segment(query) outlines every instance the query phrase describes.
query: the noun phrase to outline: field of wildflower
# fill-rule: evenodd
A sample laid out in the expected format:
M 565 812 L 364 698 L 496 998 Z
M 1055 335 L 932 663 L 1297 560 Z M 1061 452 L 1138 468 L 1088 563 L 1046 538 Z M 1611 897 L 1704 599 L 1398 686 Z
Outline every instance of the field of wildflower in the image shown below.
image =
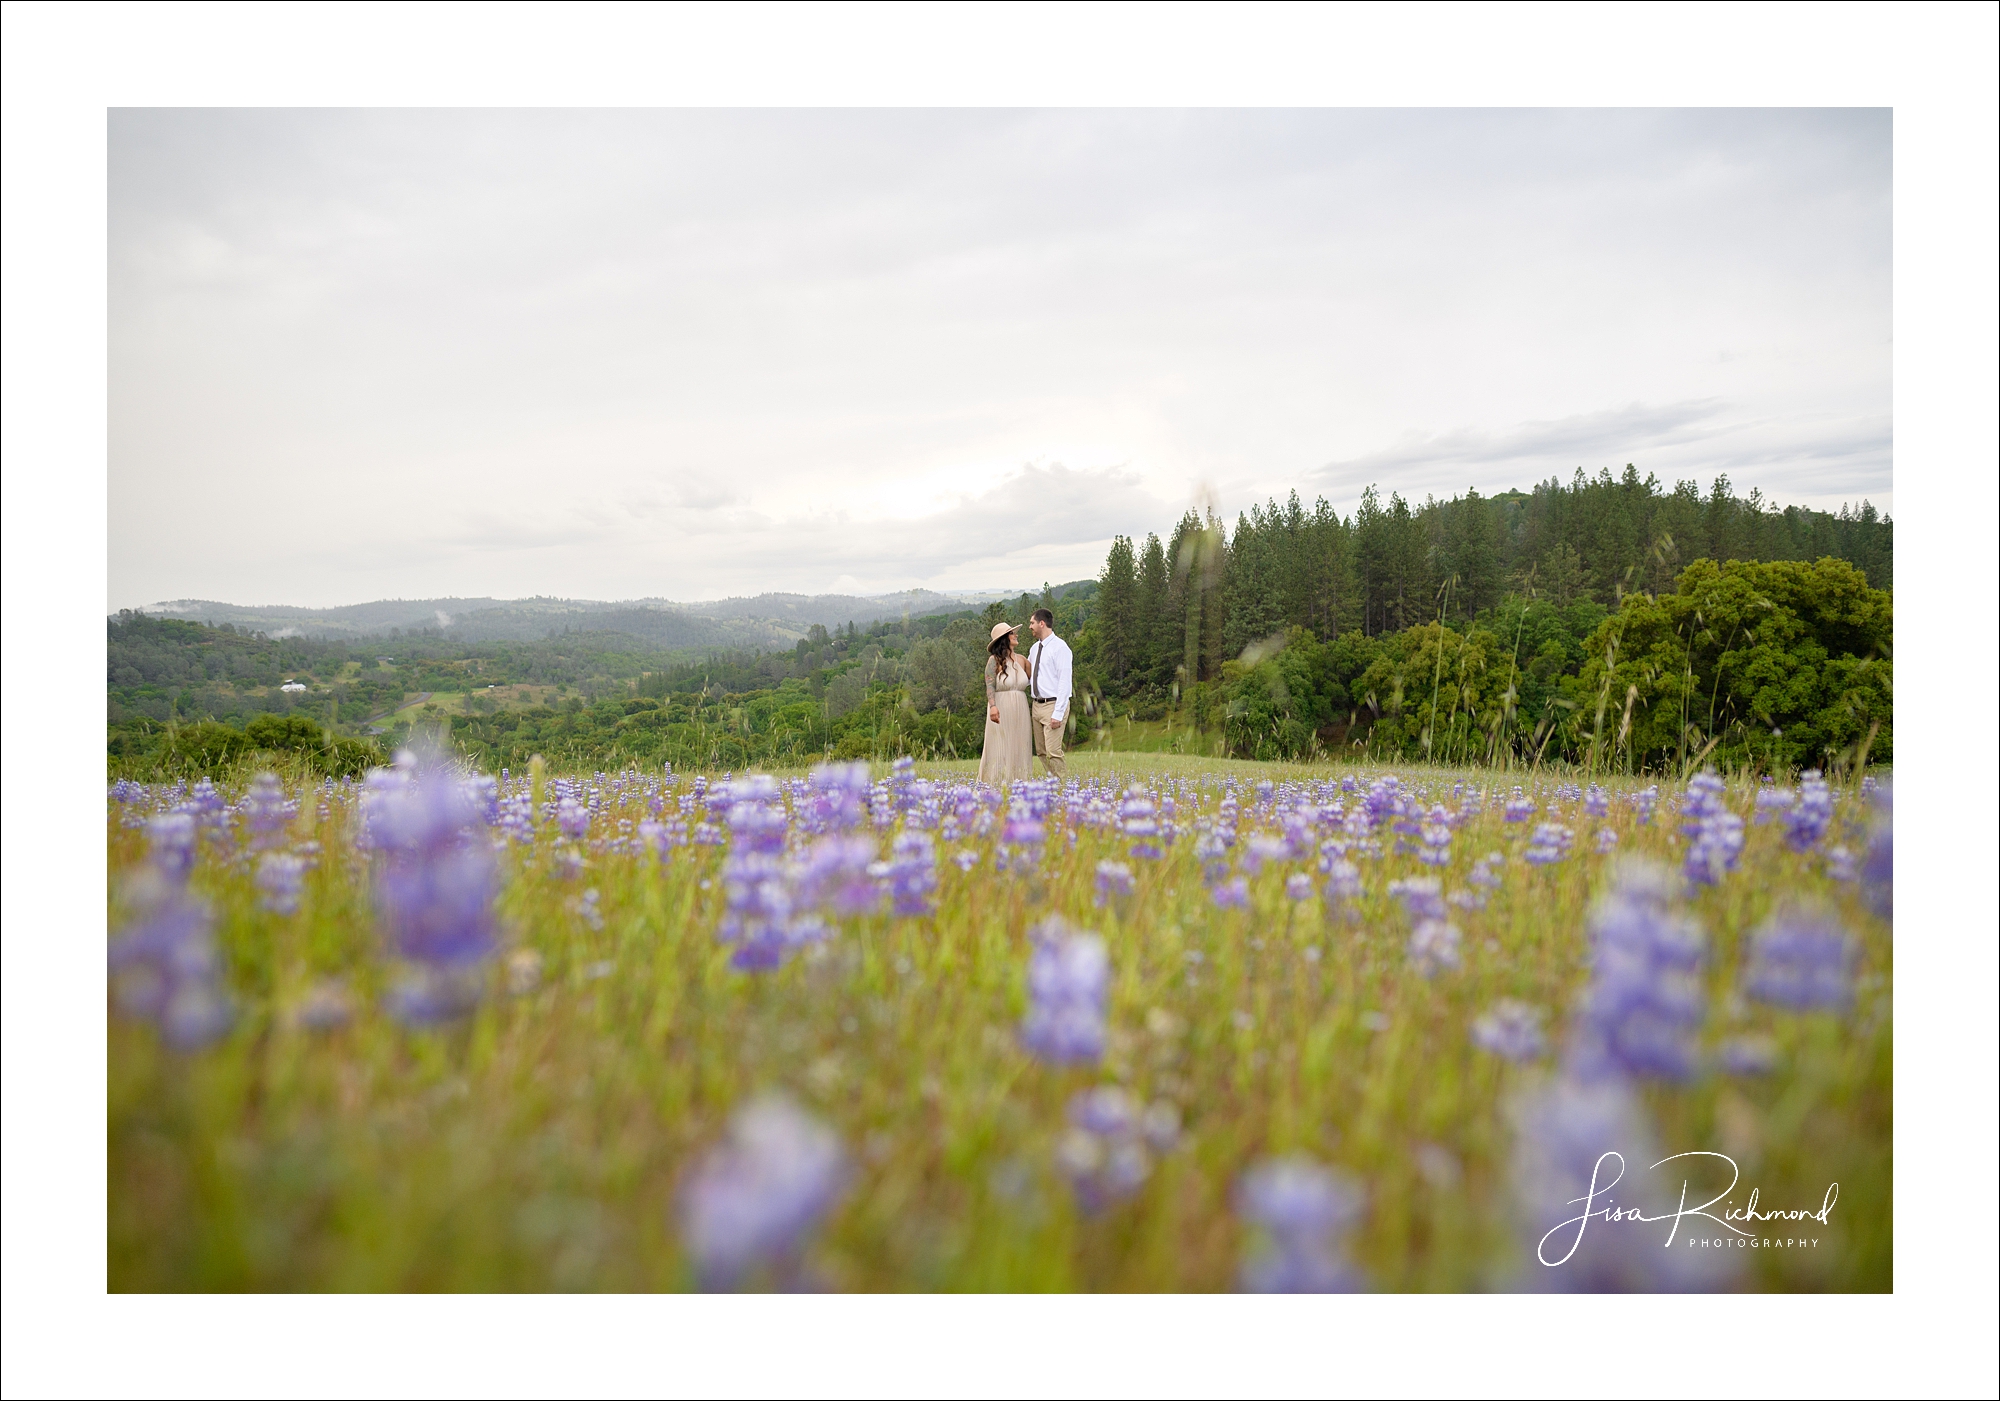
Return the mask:
M 109 1285 L 112 1290 L 830 1290 L 1057 1291 L 1888 1290 L 1891 1286 L 1891 831 L 1886 783 L 1694 773 L 1684 782 L 1557 773 L 1266 765 L 1177 756 L 1073 756 L 1070 776 L 983 788 L 964 765 L 830 765 L 794 774 L 476 774 L 423 750 L 356 783 L 259 774 L 242 782 L 115 786 L 109 794 Z

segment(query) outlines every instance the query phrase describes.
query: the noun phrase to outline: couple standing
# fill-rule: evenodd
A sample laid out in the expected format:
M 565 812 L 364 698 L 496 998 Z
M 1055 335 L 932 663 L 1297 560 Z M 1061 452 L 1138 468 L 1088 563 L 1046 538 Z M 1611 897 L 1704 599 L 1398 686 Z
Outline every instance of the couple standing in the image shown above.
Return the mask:
M 1032 755 L 1039 753 L 1050 775 L 1060 779 L 1066 775 L 1063 740 L 1072 688 L 1072 655 L 1069 646 L 1053 632 L 1053 614 L 1045 608 L 1032 612 L 1029 627 L 1035 639 L 1025 661 L 1015 652 L 1014 635 L 1018 626 L 999 622 L 992 630 L 984 678 L 989 710 L 977 779 L 992 785 L 1032 776 Z

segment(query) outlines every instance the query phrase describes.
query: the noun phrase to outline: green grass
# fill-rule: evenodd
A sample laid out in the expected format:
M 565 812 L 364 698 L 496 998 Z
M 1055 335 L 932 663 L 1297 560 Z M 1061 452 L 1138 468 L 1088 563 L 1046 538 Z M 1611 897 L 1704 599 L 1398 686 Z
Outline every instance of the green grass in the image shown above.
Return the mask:
M 1549 869 L 1512 860 L 1485 910 L 1462 913 L 1464 967 L 1426 981 L 1406 961 L 1407 922 L 1382 887 L 1423 869 L 1409 856 L 1362 863 L 1367 892 L 1354 921 L 1325 921 L 1317 900 L 1288 903 L 1278 871 L 1254 879 L 1251 911 L 1215 910 L 1185 836 L 1117 915 L 1092 906 L 1092 870 L 1124 843 L 1087 830 L 1073 846 L 1057 832 L 1038 878 L 959 872 L 944 841 L 934 918 L 863 917 L 775 973 L 737 973 L 713 933 L 722 914 L 719 848 L 684 847 L 670 864 L 594 848 L 579 879 L 556 873 L 551 831 L 502 855 L 507 938 L 543 958 L 540 987 L 510 997 L 499 978 L 476 1015 L 437 1031 L 408 1031 L 374 1009 L 391 975 L 374 932 L 353 806 L 342 797 L 302 814 L 292 837 L 324 847 L 298 916 L 258 912 L 248 863 L 206 847 L 193 884 L 214 902 L 241 1016 L 227 1039 L 191 1056 L 163 1051 L 149 1026 L 114 1019 L 109 1037 L 109 1283 L 112 1290 L 669 1290 L 692 1284 L 673 1226 L 676 1184 L 749 1094 L 781 1088 L 840 1132 L 856 1172 L 811 1256 L 826 1283 L 847 1290 L 1219 1290 L 1231 1287 L 1245 1241 L 1229 1197 L 1240 1171 L 1265 1154 L 1300 1150 L 1357 1175 L 1369 1196 L 1352 1254 L 1378 1290 L 1465 1290 L 1501 1285 L 1521 1259 L 1507 1197 L 1507 1097 L 1540 1073 L 1474 1049 L 1468 1026 L 1500 996 L 1547 1008 L 1556 1034 L 1585 975 L 1585 913 L 1611 865 L 1588 849 L 1597 823 L 1572 812 L 1577 854 Z M 1665 1149 L 1731 1152 L 1767 1203 L 1814 1203 L 1837 1180 L 1841 1199 L 1818 1252 L 1746 1252 L 1749 1288 L 1883 1290 L 1891 1286 L 1890 931 L 1766 827 L 1750 827 L 1742 869 L 1689 905 L 1710 934 L 1708 1043 L 1743 1030 L 1771 1035 L 1780 1050 L 1774 1074 L 1645 1090 Z M 1733 997 L 1743 934 L 1790 895 L 1828 899 L 1864 939 L 1859 995 L 1852 1014 L 1780 1015 Z M 1113 957 L 1110 1048 L 1101 1068 L 1049 1068 L 1018 1047 L 1030 924 L 1054 912 L 1104 933 Z M 1187 1132 L 1135 1196 L 1095 1219 L 1078 1214 L 1052 1160 L 1070 1096 L 1105 1081 L 1180 1107 Z M 1222 780 L 1373 773 L 1150 754 L 1076 754 L 1072 774 L 1199 782 L 1211 812 Z M 1526 830 L 1502 824 L 1497 801 L 1457 836 L 1445 887 L 1462 889 L 1472 860 L 1492 849 L 1518 852 Z M 311 987 L 342 980 L 360 1010 L 344 1030 L 308 1033 L 288 1016 Z M 1610 819 L 1626 850 L 1679 859 L 1669 813 L 1640 828 L 1621 802 Z M 113 928 L 123 876 L 143 859 L 143 837 L 112 818 Z M 1448 803 L 1453 782 L 1503 785 L 1499 775 L 1397 769 Z M 1861 803 L 1845 796 L 1828 843 L 1860 844 Z M 601 892 L 602 930 L 578 913 L 583 888 Z M 921 766 L 932 777 L 968 777 L 965 763 Z
M 1215 757 L 1221 754 L 1223 740 L 1219 731 L 1199 729 L 1190 724 L 1172 719 L 1139 721 L 1107 711 L 1103 715 L 1084 722 L 1074 747 L 1077 752 L 1132 754 L 1169 754 L 1199 757 Z

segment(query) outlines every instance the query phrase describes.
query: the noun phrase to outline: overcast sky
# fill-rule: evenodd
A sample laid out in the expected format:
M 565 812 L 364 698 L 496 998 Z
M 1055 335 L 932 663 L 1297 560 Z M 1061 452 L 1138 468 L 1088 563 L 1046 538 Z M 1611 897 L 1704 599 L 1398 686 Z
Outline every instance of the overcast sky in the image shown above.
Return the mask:
M 1890 126 L 1887 110 L 1627 112 L 114 112 L 110 124 L 110 606 L 184 598 L 313 605 L 444 595 L 704 598 L 751 592 L 1017 587 L 1095 575 L 1112 533 L 1158 531 L 1208 495 L 1228 514 L 1294 489 L 1348 511 L 1368 482 L 1421 499 L 1624 465 L 1823 507 L 1891 499 Z

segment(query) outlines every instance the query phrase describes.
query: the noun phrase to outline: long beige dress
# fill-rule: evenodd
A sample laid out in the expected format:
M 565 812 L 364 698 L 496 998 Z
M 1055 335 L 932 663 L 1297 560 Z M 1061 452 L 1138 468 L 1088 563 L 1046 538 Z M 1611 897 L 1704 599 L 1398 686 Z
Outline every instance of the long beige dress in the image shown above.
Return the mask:
M 1032 728 L 1028 695 L 1031 676 L 1024 662 L 1016 655 L 1005 673 L 996 675 L 996 663 L 990 656 L 985 665 L 985 683 L 989 708 L 978 775 L 980 781 L 995 785 L 1032 776 Z M 998 704 L 999 722 L 991 719 L 991 708 Z

